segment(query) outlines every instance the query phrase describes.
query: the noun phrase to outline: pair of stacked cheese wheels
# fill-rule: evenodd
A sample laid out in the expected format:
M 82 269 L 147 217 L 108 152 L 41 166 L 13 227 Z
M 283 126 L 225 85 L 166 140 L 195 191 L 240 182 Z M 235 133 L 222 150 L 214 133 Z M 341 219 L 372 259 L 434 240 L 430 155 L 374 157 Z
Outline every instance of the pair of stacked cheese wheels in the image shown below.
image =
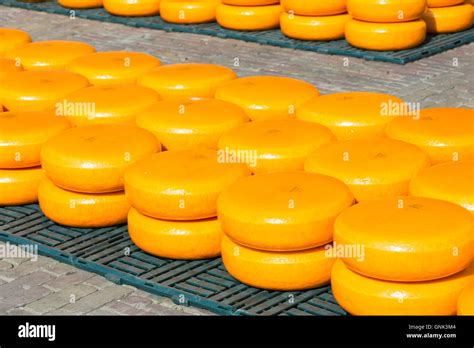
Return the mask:
M 222 191 L 237 180 L 251 174 L 245 164 L 219 162 L 216 150 L 206 149 L 189 149 L 187 150 L 172 150 L 156 154 L 132 166 L 125 174 L 125 188 L 128 199 L 132 206 L 128 218 L 128 228 L 131 239 L 137 246 L 148 253 L 162 257 L 178 259 L 198 259 L 215 257 L 220 255 L 222 235 L 220 223 L 217 219 L 217 198 Z
M 280 20 L 280 27 L 283 34 L 289 37 L 302 40 L 317 40 L 324 41 L 340 39 L 344 37 L 345 25 L 350 20 L 350 16 L 346 12 L 346 0 L 324 1 L 319 1 L 311 2 L 303 0 L 282 0 L 281 3 L 286 12 L 282 13 Z
M 456 32 L 468 29 L 472 26 L 473 20 L 473 8 L 471 0 L 428 0 L 428 10 L 424 13 L 423 18 L 426 23 L 428 33 L 436 34 Z
M 425 40 L 426 32 L 426 23 L 421 19 L 426 9 L 427 4 L 427 0 L 347 0 L 347 5 L 348 11 L 352 18 L 347 24 L 345 30 L 345 36 L 347 41 L 353 46 L 364 49 L 385 51 L 388 50 L 402 50 L 418 46 Z
M 246 31 L 252 31 L 273 29 L 279 27 L 280 20 L 279 19 L 283 9 L 280 5 L 278 0 L 221 0 L 222 3 L 216 8 L 216 19 L 220 26 L 228 29 Z

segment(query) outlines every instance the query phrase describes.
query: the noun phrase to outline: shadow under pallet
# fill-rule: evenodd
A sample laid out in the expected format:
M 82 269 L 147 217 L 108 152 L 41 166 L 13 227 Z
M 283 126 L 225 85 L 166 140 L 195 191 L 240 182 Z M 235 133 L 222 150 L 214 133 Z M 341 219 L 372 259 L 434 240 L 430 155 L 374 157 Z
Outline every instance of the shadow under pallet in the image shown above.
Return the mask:
M 193 24 L 187 25 L 166 23 L 159 16 L 143 17 L 121 17 L 112 15 L 101 9 L 74 10 L 74 15 L 79 18 L 124 24 L 130 26 L 162 30 L 170 32 L 185 32 L 240 40 L 262 44 L 315 52 L 325 54 L 361 58 L 373 61 L 380 61 L 398 64 L 405 64 L 455 48 L 474 41 L 474 28 L 462 32 L 438 35 L 428 35 L 425 41 L 421 46 L 411 49 L 399 51 L 390 51 L 382 52 L 358 49 L 351 46 L 344 40 L 328 41 L 330 42 L 296 40 L 285 37 L 280 30 L 272 30 L 249 32 L 228 30 L 220 27 L 217 23 Z M 62 7 L 53 1 L 37 3 L 26 3 L 13 0 L 0 0 L 0 5 L 71 16 L 71 10 Z
M 0 207 L 0 240 L 14 244 L 25 245 L 37 245 L 39 253 L 82 269 L 99 274 L 118 284 L 127 284 L 157 295 L 169 297 L 177 304 L 194 306 L 206 309 L 217 314 L 232 315 L 346 315 L 345 311 L 339 306 L 333 297 L 329 286 L 304 291 L 286 292 L 262 290 L 244 285 L 228 274 L 219 258 L 209 260 L 183 261 L 160 258 L 144 253 L 131 242 L 126 225 L 93 229 L 70 228 L 56 224 L 43 215 L 37 204 L 21 206 Z

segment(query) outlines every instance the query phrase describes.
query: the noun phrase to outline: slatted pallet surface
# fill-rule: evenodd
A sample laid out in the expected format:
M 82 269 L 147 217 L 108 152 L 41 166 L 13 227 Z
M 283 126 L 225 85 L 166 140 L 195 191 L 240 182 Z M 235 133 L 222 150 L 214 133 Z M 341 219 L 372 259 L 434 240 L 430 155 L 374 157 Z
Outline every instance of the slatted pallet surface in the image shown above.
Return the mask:
M 310 51 L 326 54 L 361 58 L 373 61 L 380 61 L 398 64 L 404 64 L 437 54 L 474 41 L 474 28 L 462 32 L 442 35 L 429 35 L 421 46 L 409 50 L 381 52 L 357 49 L 351 46 L 344 40 L 325 42 L 295 40 L 286 37 L 278 30 L 270 30 L 254 32 L 248 32 L 227 30 L 214 23 L 190 25 L 173 24 L 164 22 L 159 16 L 145 17 L 120 17 L 109 14 L 103 9 L 88 9 L 86 10 L 74 10 L 74 15 L 79 18 L 83 18 L 108 22 L 118 23 L 130 26 L 157 29 L 172 32 L 184 32 L 235 39 L 267 45 Z M 14 0 L 0 0 L 0 5 L 15 7 L 71 16 L 71 10 L 62 7 L 54 1 L 39 3 L 25 3 Z
M 203 308 L 219 314 L 234 315 L 346 315 L 345 311 L 337 304 L 328 286 L 305 291 L 291 292 L 267 291 L 247 286 L 239 282 L 227 273 L 220 259 L 192 261 L 183 261 L 160 258 L 142 252 L 130 240 L 126 225 L 94 229 L 69 228 L 54 223 L 43 215 L 37 204 L 12 207 L 0 207 L 0 240 L 16 244 L 36 244 L 40 253 L 58 260 L 101 275 L 118 284 L 128 284 L 155 294 L 172 298 L 175 303 Z

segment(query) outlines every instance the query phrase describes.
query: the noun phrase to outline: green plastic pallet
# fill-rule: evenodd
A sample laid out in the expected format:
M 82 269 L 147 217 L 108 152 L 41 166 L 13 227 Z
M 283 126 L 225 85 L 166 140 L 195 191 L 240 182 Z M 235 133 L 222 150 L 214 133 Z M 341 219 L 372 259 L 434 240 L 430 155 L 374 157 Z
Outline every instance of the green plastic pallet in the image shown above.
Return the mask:
M 228 274 L 219 258 L 209 260 L 185 261 L 160 258 L 144 253 L 131 242 L 126 225 L 93 229 L 70 228 L 56 224 L 43 215 L 37 204 L 11 207 L 0 207 L 0 240 L 19 245 L 37 245 L 39 253 L 82 269 L 99 274 L 118 284 L 128 284 L 157 295 L 169 297 L 177 304 L 196 306 L 218 314 L 231 315 L 346 315 L 345 311 L 337 304 L 328 286 L 310 290 L 290 292 L 268 291 L 250 287 L 239 282 Z
M 130 26 L 148 28 L 174 32 L 183 32 L 235 39 L 267 45 L 317 52 L 317 53 L 361 58 L 373 61 L 380 61 L 398 64 L 405 64 L 466 44 L 474 42 L 474 28 L 462 32 L 439 35 L 428 35 L 425 41 L 421 46 L 409 50 L 380 52 L 358 49 L 351 46 L 344 40 L 339 40 L 327 42 L 309 41 L 296 40 L 285 37 L 280 30 L 270 30 L 253 32 L 233 31 L 222 28 L 216 23 L 186 25 L 166 23 L 159 16 L 145 17 L 122 17 L 111 15 L 103 9 L 89 9 L 85 10 L 74 10 L 75 17 L 123 24 Z M 15 7 L 70 16 L 72 10 L 64 8 L 52 1 L 40 3 L 25 3 L 14 0 L 0 0 L 0 5 Z

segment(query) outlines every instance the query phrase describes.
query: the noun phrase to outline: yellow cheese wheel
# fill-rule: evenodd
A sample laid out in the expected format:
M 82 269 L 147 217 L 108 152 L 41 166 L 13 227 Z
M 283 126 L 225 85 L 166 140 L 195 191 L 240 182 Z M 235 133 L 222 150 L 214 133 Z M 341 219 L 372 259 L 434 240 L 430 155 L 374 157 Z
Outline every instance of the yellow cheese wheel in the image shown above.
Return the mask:
M 457 315 L 465 315 L 474 316 L 474 279 L 470 284 L 463 289 L 458 299 L 457 306 Z
M 14 72 L 18 72 L 23 70 L 22 66 L 14 60 L 5 58 L 0 58 L 0 80 L 5 75 L 8 73 Z
M 201 23 L 211 22 L 215 20 L 216 8 L 220 1 L 212 0 L 163 0 L 160 6 L 160 15 L 163 20 L 167 22 L 184 24 Z
M 69 8 L 76 8 L 80 9 L 91 8 L 102 7 L 103 3 L 103 0 L 58 0 L 58 2 L 61 6 Z
M 278 4 L 280 0 L 221 0 L 222 3 L 227 5 L 238 6 L 256 6 L 271 5 Z
M 125 190 L 131 205 L 141 213 L 152 217 L 173 220 L 191 220 L 215 217 L 217 208 L 216 203 L 218 195 L 226 188 L 240 178 L 251 174 L 244 164 L 223 163 L 218 160 L 216 150 L 198 150 L 177 150 L 158 153 L 132 166 L 125 174 Z
M 55 40 L 51 41 L 47 41 L 35 42 L 23 45 L 6 53 L 4 57 L 14 59 L 21 63 L 26 70 L 41 70 L 64 69 L 66 65 L 77 58 L 89 55 L 95 52 L 95 48 L 86 43 L 77 41 L 68 41 Z
M 326 128 L 318 124 L 289 119 L 278 119 L 242 124 L 223 134 L 218 144 L 220 154 L 225 160 L 247 164 L 253 173 L 261 173 L 277 171 L 304 170 L 304 162 L 309 155 L 317 149 L 333 140 L 333 134 Z
M 38 201 L 38 187 L 40 182 L 44 177 L 44 171 L 39 167 L 33 167 L 35 168 L 17 169 L 0 169 L 0 206 L 19 205 L 34 203 Z
M 463 4 L 463 5 L 435 8 L 431 8 L 422 16 L 427 26 L 427 32 L 432 34 L 449 33 L 456 32 L 468 29 L 472 26 L 473 21 L 472 14 L 472 5 L 468 4 Z
M 463 3 L 463 0 L 427 0 L 428 7 L 432 8 L 439 7 L 445 7 L 457 5 Z
M 53 221 L 59 224 L 68 226 L 88 228 L 93 227 L 105 227 L 125 223 L 130 206 L 123 191 L 110 193 L 94 194 L 78 193 L 62 189 L 53 184 L 50 180 L 45 179 L 40 182 L 38 193 L 38 198 L 41 209 L 46 216 Z
M 283 34 L 289 37 L 302 40 L 319 40 L 324 41 L 340 39 L 344 37 L 345 24 L 350 20 L 350 16 L 346 14 L 338 15 L 314 17 L 306 16 L 299 16 L 285 12 L 281 14 L 280 21 L 280 26 Z
M 372 138 L 370 139 L 360 139 L 332 142 L 316 150 L 305 162 L 305 170 L 309 172 L 318 173 L 334 177 L 344 182 L 350 188 L 358 202 L 374 199 L 408 194 L 409 181 L 423 169 L 429 166 L 429 158 L 422 150 L 412 144 L 385 138 Z
M 282 7 L 278 4 L 265 6 L 233 6 L 221 4 L 216 9 L 216 19 L 219 25 L 225 28 L 234 30 L 245 31 L 253 31 L 273 29 L 279 27 L 279 22 L 280 16 L 283 11 Z
M 461 161 L 459 162 L 452 162 L 439 164 L 424 170 L 411 181 L 409 190 L 410 195 L 440 199 L 460 205 L 474 213 L 474 161 Z
M 457 299 L 463 288 L 474 280 L 474 266 L 461 272 L 443 279 L 412 283 L 392 281 L 385 281 L 366 277 L 350 270 L 341 260 L 336 260 L 332 270 L 331 279 L 332 291 L 337 301 L 345 310 L 354 315 L 456 315 L 456 305 Z
M 132 241 L 141 249 L 150 254 L 165 258 L 189 260 L 194 259 L 205 259 L 219 256 L 221 247 L 222 233 L 218 220 L 214 218 L 204 220 L 188 221 L 170 221 L 151 218 L 140 213 L 132 207 L 128 216 L 128 230 Z
M 123 176 L 126 169 L 134 163 L 160 150 L 160 146 L 153 135 L 144 129 L 132 126 L 110 125 L 93 125 L 69 129 L 49 139 L 42 148 L 41 156 L 42 164 L 48 178 L 61 188 L 73 191 L 88 193 L 98 193 L 111 192 L 123 190 Z
M 32 167 L 40 165 L 40 153 L 42 145 L 50 138 L 55 135 L 70 127 L 70 123 L 64 118 L 58 117 L 51 111 L 38 111 L 34 112 L 6 112 L 0 113 L 0 168 L 10 169 Z
M 357 246 L 364 250 L 361 259 L 349 254 L 340 256 L 349 268 L 366 276 L 391 281 L 425 281 L 449 276 L 462 270 L 471 263 L 473 254 L 472 243 L 473 222 L 472 215 L 465 209 L 452 203 L 435 199 L 419 197 L 405 197 L 399 196 L 362 202 L 344 211 L 337 217 L 334 227 L 334 243 L 347 248 Z
M 259 121 L 274 118 L 280 118 L 293 116 L 295 109 L 303 103 L 319 95 L 319 91 L 312 85 L 304 81 L 286 77 L 278 76 L 250 76 L 234 80 L 217 89 L 215 97 L 241 106 L 247 113 L 252 121 Z
M 366 138 L 383 135 L 386 125 L 396 116 L 403 116 L 411 111 L 406 109 L 406 104 L 400 99 L 392 95 L 386 94 L 367 92 L 343 92 L 325 95 L 311 99 L 297 108 L 295 114 L 298 119 L 305 121 L 315 122 L 328 127 L 339 140 Z
M 338 214 L 353 203 L 354 197 L 346 185 L 337 179 L 323 175 L 301 172 L 279 172 L 255 175 L 238 181 L 223 192 L 218 198 L 218 216 L 224 233 L 240 244 L 261 250 L 286 251 L 310 249 L 332 241 L 334 220 Z
M 158 67 L 144 76 L 139 80 L 139 84 L 153 89 L 159 93 L 163 100 L 184 100 L 194 98 L 213 98 L 216 88 L 227 82 L 236 78 L 236 74 L 230 69 L 223 66 L 209 64 L 187 63 L 182 64 L 174 64 Z
M 373 23 L 360 21 L 352 19 L 346 24 L 345 33 L 345 37 L 349 44 L 355 47 L 363 49 L 380 51 L 401 50 L 412 48 L 418 46 L 424 42 L 426 35 L 426 23 L 422 20 L 416 20 L 408 22 L 394 23 Z
M 119 84 L 121 85 L 99 86 L 92 86 L 84 88 L 66 96 L 63 101 L 56 104 L 56 114 L 62 116 L 66 117 L 76 126 L 111 123 L 118 124 L 134 124 L 136 114 L 141 111 L 152 105 L 159 100 L 159 95 L 151 89 L 141 86 L 130 84 Z
M 248 122 L 248 118 L 244 111 L 236 105 L 224 101 L 213 99 L 201 99 L 183 102 L 173 101 L 161 101 L 142 111 L 137 114 L 136 121 L 137 125 L 148 130 L 155 135 L 165 149 L 171 150 L 188 149 L 199 147 L 203 147 L 217 149 L 218 141 L 222 134 L 243 123 Z
M 254 287 L 266 289 L 287 291 L 292 290 L 300 290 L 318 287 L 327 284 L 330 279 L 331 269 L 335 259 L 326 257 L 326 251 L 325 247 L 321 247 L 303 251 L 283 252 L 276 252 L 256 250 L 237 244 L 224 235 L 222 245 L 222 260 L 227 271 L 234 277 L 241 282 Z
M 363 21 L 380 23 L 383 22 L 391 23 L 411 21 L 421 18 L 427 7 L 427 0 L 347 0 L 347 8 L 349 13 L 354 19 Z
M 433 108 L 421 110 L 419 117 L 415 118 L 400 117 L 395 119 L 389 123 L 386 129 L 386 133 L 389 137 L 414 144 L 424 150 L 430 156 L 432 164 L 461 160 L 469 160 L 474 159 L 474 110 L 465 108 Z
M 154 68 L 160 65 L 160 60 L 152 56 L 145 53 L 122 51 L 112 51 L 110 52 L 100 52 L 77 59 L 67 65 L 67 69 L 85 76 L 93 85 L 105 85 L 120 84 L 135 83 L 137 79 Z
M 160 0 L 103 0 L 103 5 L 106 11 L 112 14 L 120 16 L 150 16 L 155 15 L 159 13 L 160 5 Z
M 346 12 L 346 4 L 347 0 L 327 0 L 323 1 L 305 0 L 280 0 L 281 4 L 286 12 L 298 15 L 309 16 L 324 16 L 340 14 Z
M 55 107 L 56 102 L 60 101 L 64 96 L 87 86 L 88 82 L 86 78 L 77 74 L 66 71 L 26 71 L 7 73 L 0 80 L 0 103 L 4 105 L 7 110 L 12 111 L 37 111 Z
M 28 33 L 17 29 L 9 28 L 0 28 L 0 57 L 4 56 L 5 53 L 17 47 L 32 41 Z

